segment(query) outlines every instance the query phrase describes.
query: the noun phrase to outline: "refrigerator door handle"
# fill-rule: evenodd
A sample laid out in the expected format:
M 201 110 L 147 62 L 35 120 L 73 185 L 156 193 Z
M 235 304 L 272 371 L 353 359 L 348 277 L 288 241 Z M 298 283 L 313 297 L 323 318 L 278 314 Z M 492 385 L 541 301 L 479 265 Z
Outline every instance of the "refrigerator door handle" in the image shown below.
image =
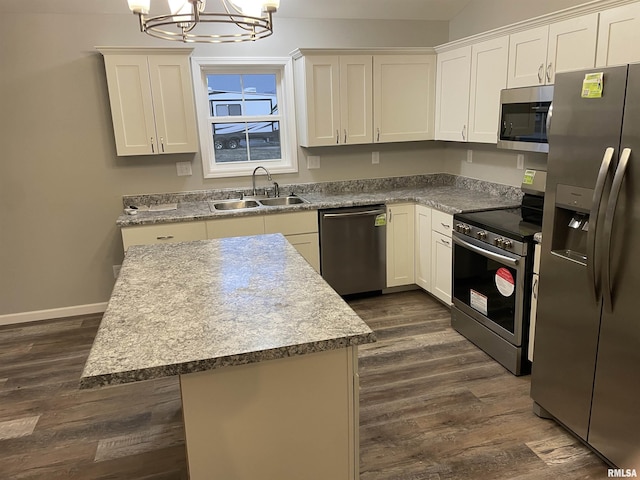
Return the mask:
M 596 302 L 599 301 L 601 294 L 601 286 L 600 284 L 601 278 L 596 277 L 595 270 L 596 272 L 596 241 L 599 224 L 599 212 L 601 208 L 606 182 L 611 167 L 611 163 L 615 149 L 609 146 L 605 151 L 597 179 L 593 197 L 592 206 L 589 219 L 589 228 L 587 236 L 587 275 L 588 283 L 591 287 L 591 291 Z
M 631 152 L 630 148 L 623 149 L 613 181 L 605 215 L 604 227 L 607 234 L 604 242 L 603 251 L 604 260 L 603 271 L 603 286 L 605 301 L 605 306 L 610 313 L 613 309 L 612 300 L 611 275 L 611 249 L 613 224 L 617 208 L 619 196 L 627 169 Z

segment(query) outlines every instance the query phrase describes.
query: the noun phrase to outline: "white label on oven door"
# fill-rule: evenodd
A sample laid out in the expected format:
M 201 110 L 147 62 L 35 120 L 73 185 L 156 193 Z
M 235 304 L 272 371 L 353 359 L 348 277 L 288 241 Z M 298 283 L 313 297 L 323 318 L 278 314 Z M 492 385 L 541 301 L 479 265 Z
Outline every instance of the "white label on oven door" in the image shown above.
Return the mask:
M 495 278 L 495 283 L 498 290 L 503 296 L 508 297 L 512 295 L 515 289 L 515 282 L 513 277 L 511 273 L 507 268 L 501 267 L 496 271 Z
M 484 315 L 488 315 L 487 301 L 487 297 L 476 291 L 471 289 L 470 292 L 470 306 Z

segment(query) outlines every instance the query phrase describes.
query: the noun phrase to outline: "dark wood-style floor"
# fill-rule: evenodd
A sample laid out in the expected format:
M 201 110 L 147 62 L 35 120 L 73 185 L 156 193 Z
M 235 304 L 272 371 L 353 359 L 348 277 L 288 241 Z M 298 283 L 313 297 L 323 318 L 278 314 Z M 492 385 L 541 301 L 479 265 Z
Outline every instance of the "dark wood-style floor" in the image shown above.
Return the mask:
M 552 421 L 539 419 L 532 413 L 528 377 L 514 377 L 449 327 L 449 311 L 420 290 L 349 301 L 353 307 L 377 333 L 379 342 L 360 348 L 361 409 L 360 414 L 361 480 L 422 479 L 606 479 L 607 465 Z M 78 391 L 78 380 L 101 318 L 97 315 L 0 328 L 0 479 L 91 479 L 154 480 L 187 479 L 179 386 L 177 377 L 88 391 Z M 264 480 L 305 480 L 297 479 L 259 479 Z

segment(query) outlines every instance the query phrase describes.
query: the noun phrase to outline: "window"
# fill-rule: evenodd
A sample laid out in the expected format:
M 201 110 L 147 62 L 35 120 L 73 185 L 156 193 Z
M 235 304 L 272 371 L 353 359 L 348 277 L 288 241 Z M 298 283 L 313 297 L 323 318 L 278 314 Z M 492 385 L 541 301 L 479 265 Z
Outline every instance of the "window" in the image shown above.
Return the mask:
M 250 175 L 258 165 L 264 166 L 272 173 L 297 172 L 297 162 L 295 158 L 295 133 L 293 117 L 293 93 L 291 59 L 218 59 L 194 58 L 196 102 L 202 159 L 205 178 Z

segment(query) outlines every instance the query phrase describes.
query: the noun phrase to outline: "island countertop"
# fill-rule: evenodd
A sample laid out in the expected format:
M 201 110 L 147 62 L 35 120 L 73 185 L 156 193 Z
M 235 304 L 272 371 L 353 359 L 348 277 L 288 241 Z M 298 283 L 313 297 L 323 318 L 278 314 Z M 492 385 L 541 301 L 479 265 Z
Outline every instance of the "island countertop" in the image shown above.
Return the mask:
M 272 234 L 170 244 L 133 246 L 129 248 L 80 380 L 81 388 L 127 383 L 311 353 L 374 342 L 375 334 L 280 234 Z

